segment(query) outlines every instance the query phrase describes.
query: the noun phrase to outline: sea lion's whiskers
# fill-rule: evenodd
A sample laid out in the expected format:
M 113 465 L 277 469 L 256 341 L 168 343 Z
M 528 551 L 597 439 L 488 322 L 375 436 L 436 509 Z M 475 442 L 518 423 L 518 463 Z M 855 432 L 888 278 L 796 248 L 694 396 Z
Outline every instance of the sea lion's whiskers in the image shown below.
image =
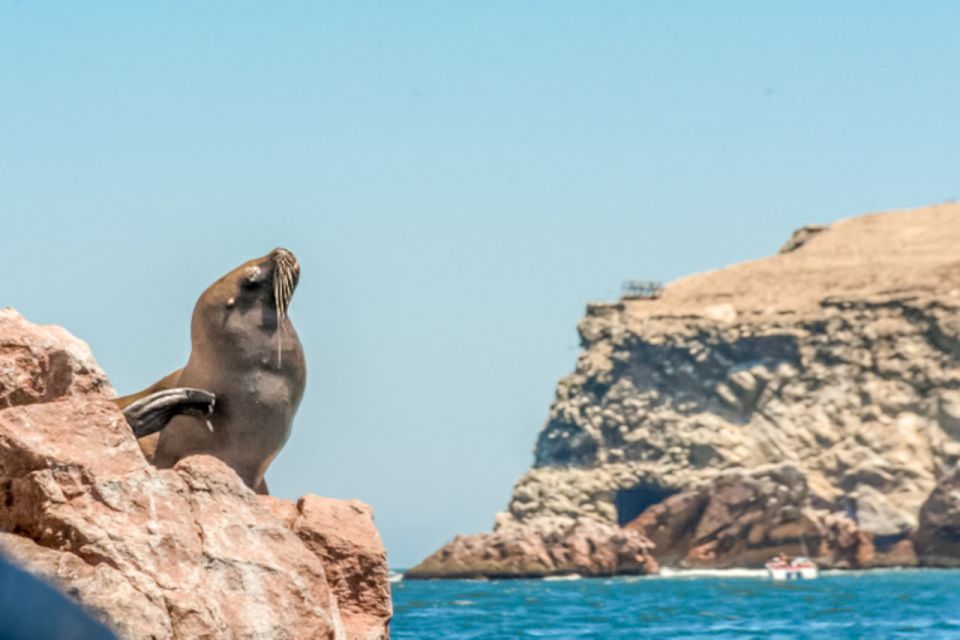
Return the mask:
M 278 369 L 282 364 L 282 329 L 284 317 L 284 311 L 282 303 L 282 279 L 281 277 L 282 263 L 277 260 L 273 281 L 273 288 L 277 326 L 280 331 L 278 332 L 277 363 Z
M 278 356 L 277 363 L 278 369 L 282 364 L 282 357 L 283 335 L 285 331 L 284 323 L 292 296 L 293 288 L 293 275 L 292 262 L 285 256 L 281 254 L 276 261 L 276 268 L 274 276 L 274 291 L 276 312 L 280 332 L 278 336 Z

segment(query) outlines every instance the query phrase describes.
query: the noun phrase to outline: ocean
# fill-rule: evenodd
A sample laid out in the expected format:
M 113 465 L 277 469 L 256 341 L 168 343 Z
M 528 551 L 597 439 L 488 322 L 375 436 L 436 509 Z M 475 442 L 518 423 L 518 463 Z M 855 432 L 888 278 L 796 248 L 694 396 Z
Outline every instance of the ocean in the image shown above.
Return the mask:
M 759 571 L 734 570 L 691 573 L 680 572 L 656 577 L 621 577 L 610 579 L 487 581 L 402 581 L 392 584 L 395 614 L 391 627 L 393 639 L 490 639 L 505 638 L 597 639 L 658 638 L 882 639 L 889 638 L 960 639 L 960 571 L 902 570 L 859 572 L 825 572 L 816 580 L 794 583 L 772 583 Z

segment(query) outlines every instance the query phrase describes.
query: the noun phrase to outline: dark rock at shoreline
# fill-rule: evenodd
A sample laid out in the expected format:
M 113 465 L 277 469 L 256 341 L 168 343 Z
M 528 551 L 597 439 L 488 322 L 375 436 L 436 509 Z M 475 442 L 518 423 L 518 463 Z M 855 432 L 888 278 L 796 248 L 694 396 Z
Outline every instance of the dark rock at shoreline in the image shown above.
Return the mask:
M 654 554 L 662 564 L 695 567 L 760 567 L 777 552 L 793 555 L 810 555 L 809 546 L 818 549 L 822 535 L 817 519 L 808 506 L 806 480 L 795 468 L 787 465 L 753 473 L 733 472 L 721 475 L 702 488 L 677 494 L 650 508 L 625 527 L 642 533 L 655 543 Z
M 726 472 L 700 488 L 676 494 L 651 507 L 625 527 L 642 533 L 654 542 L 653 554 L 662 565 L 696 568 L 762 567 L 771 557 L 782 554 L 812 556 L 821 567 L 859 569 L 887 566 L 912 566 L 916 564 L 911 541 L 902 535 L 888 541 L 879 550 L 873 534 L 845 514 L 814 509 L 810 501 L 806 478 L 793 465 L 782 465 L 746 471 Z
M 915 542 L 920 562 L 922 566 L 960 568 L 960 468 L 942 479 L 923 506 L 920 513 L 920 524 L 915 535 Z

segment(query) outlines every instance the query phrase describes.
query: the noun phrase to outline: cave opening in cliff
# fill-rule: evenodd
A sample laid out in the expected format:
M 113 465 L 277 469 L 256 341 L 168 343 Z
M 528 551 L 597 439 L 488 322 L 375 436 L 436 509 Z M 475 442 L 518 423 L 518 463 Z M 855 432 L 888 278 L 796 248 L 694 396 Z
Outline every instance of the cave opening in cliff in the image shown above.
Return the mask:
M 676 490 L 650 483 L 641 483 L 633 487 L 618 490 L 615 496 L 615 506 L 617 511 L 618 525 L 624 526 L 633 520 L 649 507 L 662 501 L 677 492 Z

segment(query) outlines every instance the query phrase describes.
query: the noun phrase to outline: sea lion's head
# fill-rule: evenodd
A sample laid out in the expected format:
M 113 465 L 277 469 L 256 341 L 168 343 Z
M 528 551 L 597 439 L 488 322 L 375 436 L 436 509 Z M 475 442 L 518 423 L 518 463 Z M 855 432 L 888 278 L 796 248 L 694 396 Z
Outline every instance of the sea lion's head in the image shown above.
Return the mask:
M 221 334 L 247 334 L 254 328 L 271 335 L 278 329 L 290 323 L 286 315 L 300 276 L 300 266 L 293 253 L 285 248 L 277 248 L 264 256 L 247 261 L 212 284 L 198 299 L 193 315 L 192 330 L 195 338 L 200 336 L 209 337 L 211 331 Z

